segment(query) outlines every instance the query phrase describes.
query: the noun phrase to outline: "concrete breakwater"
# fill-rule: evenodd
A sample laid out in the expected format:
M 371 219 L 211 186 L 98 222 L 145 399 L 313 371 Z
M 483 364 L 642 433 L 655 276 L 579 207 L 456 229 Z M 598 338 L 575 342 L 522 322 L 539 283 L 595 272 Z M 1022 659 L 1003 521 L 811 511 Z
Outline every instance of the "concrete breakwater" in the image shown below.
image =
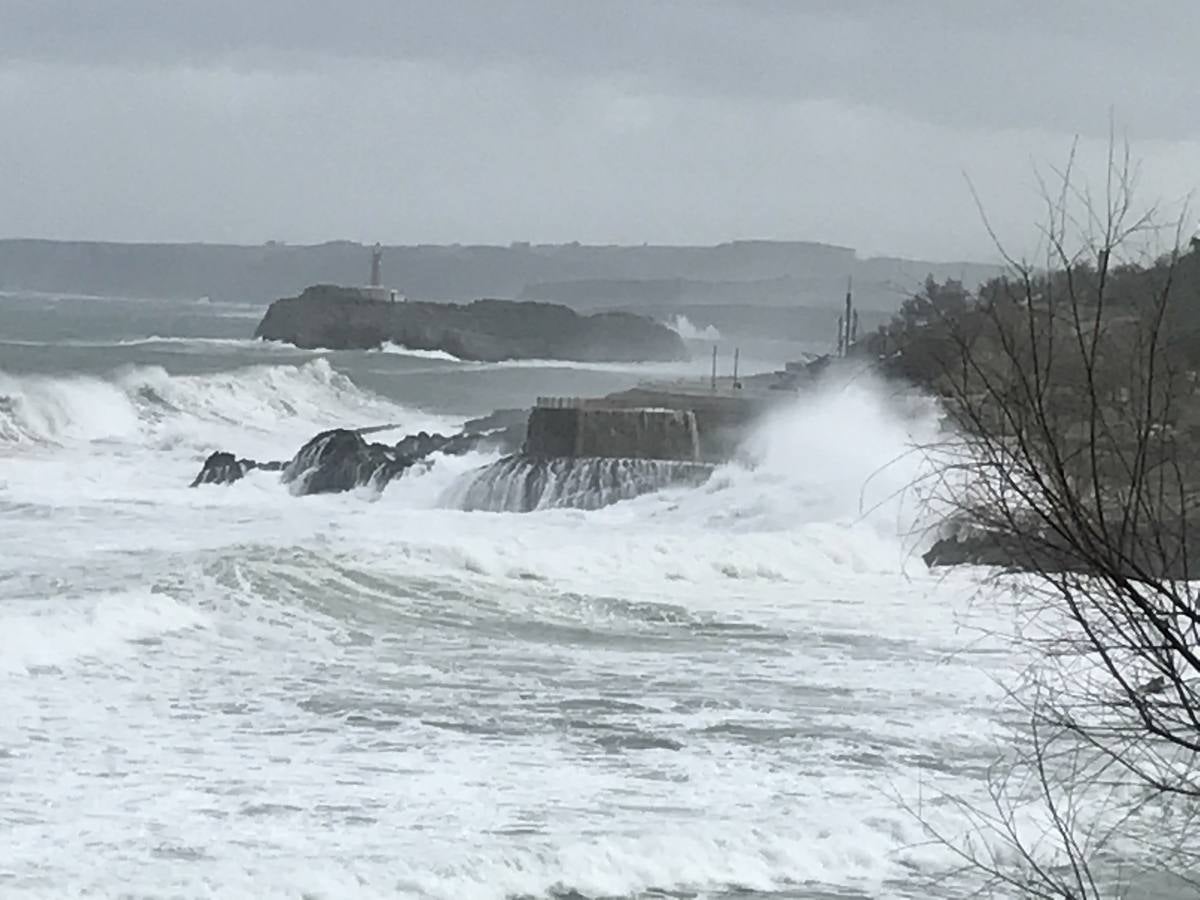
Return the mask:
M 752 400 L 667 392 L 646 388 L 600 398 L 540 397 L 528 417 L 525 441 L 521 451 L 480 470 L 460 484 L 449 502 L 461 509 L 520 512 L 558 507 L 595 508 L 669 487 L 699 485 L 709 478 L 716 464 L 732 457 L 738 443 L 761 410 Z
M 690 410 L 643 408 L 615 409 L 587 406 L 585 401 L 542 399 L 529 415 L 524 453 L 531 457 L 589 457 L 674 460 L 695 462 L 700 460 L 699 434 L 695 414 Z
M 539 456 L 584 456 L 664 459 L 715 463 L 730 460 L 756 421 L 785 398 L 779 392 L 770 397 L 688 392 L 682 390 L 646 386 L 596 398 L 540 397 L 530 415 L 525 452 Z
M 555 508 L 593 509 L 670 487 L 699 485 L 706 481 L 714 468 L 710 465 L 672 460 L 636 458 L 572 457 L 561 456 L 545 457 L 518 455 L 504 458 L 473 473 L 452 491 L 446 502 L 459 509 L 499 512 L 524 512 Z

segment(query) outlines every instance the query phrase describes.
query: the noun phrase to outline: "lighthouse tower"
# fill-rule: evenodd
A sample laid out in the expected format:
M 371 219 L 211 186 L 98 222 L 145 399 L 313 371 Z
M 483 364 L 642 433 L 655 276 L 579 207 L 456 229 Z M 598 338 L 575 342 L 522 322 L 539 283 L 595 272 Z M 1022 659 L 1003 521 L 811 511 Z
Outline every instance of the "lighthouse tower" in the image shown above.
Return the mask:
M 380 244 L 377 242 L 372 251 L 370 279 L 370 287 L 375 288 L 382 288 L 382 249 Z

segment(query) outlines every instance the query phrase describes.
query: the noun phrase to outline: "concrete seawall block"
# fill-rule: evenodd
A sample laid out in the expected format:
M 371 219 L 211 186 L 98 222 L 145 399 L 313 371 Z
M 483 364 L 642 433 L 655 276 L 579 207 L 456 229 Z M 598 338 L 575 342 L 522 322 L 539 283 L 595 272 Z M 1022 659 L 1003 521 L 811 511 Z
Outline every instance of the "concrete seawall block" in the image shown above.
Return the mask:
M 568 407 L 563 408 L 537 407 L 531 413 L 528 424 L 525 453 L 532 456 L 549 457 L 589 457 L 697 461 L 700 457 L 700 443 L 695 414 L 691 410 L 647 409 L 643 408 L 615 409 Z

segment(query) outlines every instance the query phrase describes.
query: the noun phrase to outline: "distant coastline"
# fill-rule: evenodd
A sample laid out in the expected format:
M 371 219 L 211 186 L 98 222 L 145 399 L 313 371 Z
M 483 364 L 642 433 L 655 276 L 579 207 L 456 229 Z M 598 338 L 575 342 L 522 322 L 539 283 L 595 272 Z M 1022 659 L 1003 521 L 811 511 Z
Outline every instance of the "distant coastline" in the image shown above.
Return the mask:
M 383 282 L 410 299 L 463 302 L 482 297 L 533 299 L 584 309 L 673 309 L 699 305 L 836 308 L 852 278 L 857 306 L 865 310 L 893 310 L 929 274 L 938 279 L 954 278 L 971 287 L 1000 272 L 998 266 L 968 262 L 934 262 L 885 258 L 860 258 L 852 248 L 819 243 L 746 240 L 705 247 L 671 246 L 594 246 L 578 244 L 445 245 L 383 246 Z M 58 292 L 260 303 L 295 294 L 312 284 L 364 284 L 372 248 L 345 240 L 315 245 L 258 245 L 81 242 L 32 239 L 0 239 L 0 291 Z

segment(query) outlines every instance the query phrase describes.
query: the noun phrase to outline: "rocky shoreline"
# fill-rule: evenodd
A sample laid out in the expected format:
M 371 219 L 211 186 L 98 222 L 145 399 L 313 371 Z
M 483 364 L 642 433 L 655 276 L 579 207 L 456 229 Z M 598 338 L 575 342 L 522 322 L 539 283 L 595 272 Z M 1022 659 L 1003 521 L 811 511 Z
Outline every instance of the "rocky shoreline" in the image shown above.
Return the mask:
M 225 450 L 210 453 L 190 487 L 235 483 L 254 470 L 279 472 L 281 481 L 296 495 L 343 492 L 366 486 L 380 491 L 390 482 L 435 452 L 456 455 L 479 449 L 492 449 L 511 453 L 520 447 L 524 437 L 526 411 L 497 411 L 488 417 L 466 423 L 462 431 L 452 436 L 422 432 L 407 435 L 393 445 L 367 441 L 367 435 L 390 430 L 394 426 L 380 426 L 358 429 L 332 429 L 317 434 L 302 446 L 290 460 L 260 461 L 244 458 Z

